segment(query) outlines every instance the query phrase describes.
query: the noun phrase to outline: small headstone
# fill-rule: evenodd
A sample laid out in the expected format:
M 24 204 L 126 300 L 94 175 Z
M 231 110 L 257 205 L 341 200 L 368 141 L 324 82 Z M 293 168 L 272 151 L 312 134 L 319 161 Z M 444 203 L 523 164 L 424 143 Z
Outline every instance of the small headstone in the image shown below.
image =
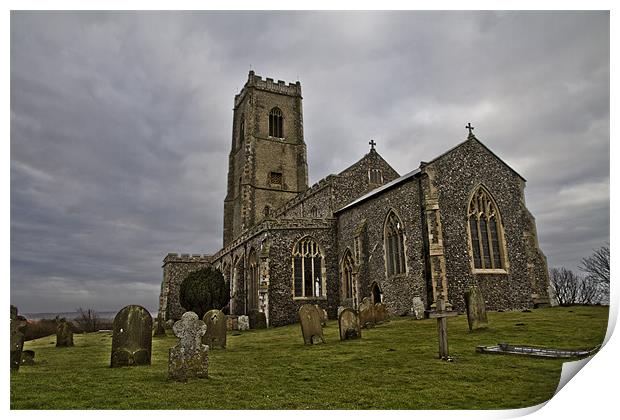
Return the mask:
M 208 311 L 202 319 L 206 326 L 206 332 L 202 339 L 202 343 L 208 345 L 210 349 L 217 347 L 226 348 L 227 328 L 227 317 L 222 311 L 216 309 Z
M 376 303 L 375 306 L 374 311 L 375 319 L 376 323 L 380 323 L 387 322 L 389 321 L 388 317 L 389 318 L 385 304 L 381 303 Z
M 149 312 L 144 308 L 138 305 L 129 305 L 118 312 L 113 321 L 111 363 L 110 367 L 115 367 L 137 365 L 151 365 L 152 338 L 152 318 Z
M 248 315 L 249 321 L 249 325 L 251 329 L 263 329 L 267 328 L 266 318 L 265 313 L 255 309 L 249 311 Z
M 324 343 L 325 342 L 321 324 L 321 315 L 316 306 L 309 304 L 303 304 L 299 310 L 299 317 L 304 343 L 308 345 Z
M 35 363 L 34 358 L 36 353 L 32 350 L 23 350 L 21 355 L 21 359 L 20 364 L 23 365 L 34 365 Z
M 471 286 L 465 293 L 465 300 L 467 311 L 467 315 L 469 330 L 472 331 L 476 329 L 484 328 L 488 327 L 488 323 L 485 304 L 483 296 L 480 290 L 477 286 Z
M 70 347 L 74 346 L 73 339 L 73 332 L 71 328 L 71 324 L 64 319 L 59 321 L 57 325 L 56 342 L 56 347 Z
M 179 338 L 179 342 L 173 347 L 169 349 L 169 360 L 168 367 L 169 379 L 180 381 L 185 381 L 189 378 L 208 378 L 208 346 L 203 344 L 201 340 L 207 329 L 205 323 L 199 319 L 197 314 L 191 311 L 183 314 L 182 318 L 174 324 L 173 329 L 175 336 Z
M 165 327 L 165 325 L 162 318 L 158 316 L 153 334 L 154 337 L 159 337 L 166 336 Z
M 19 369 L 23 348 L 25 335 L 24 332 L 27 322 L 25 318 L 18 315 L 18 311 L 15 306 L 11 305 L 10 332 L 10 369 L 15 372 Z
M 249 317 L 245 315 L 241 315 L 237 317 L 237 322 L 238 330 L 241 331 L 245 331 L 250 329 Z
M 365 297 L 359 307 L 359 312 L 360 324 L 362 328 L 372 328 L 375 324 L 375 306 L 369 297 Z
M 347 308 L 343 306 L 339 306 L 337 310 L 337 315 L 338 319 L 339 319 L 341 312 L 345 309 Z
M 234 315 L 227 315 L 227 327 L 228 331 L 238 330 L 238 317 Z
M 419 296 L 415 296 L 413 299 L 413 303 L 412 307 L 414 315 L 416 319 L 420 320 L 424 318 L 425 314 L 425 306 L 423 301 Z
M 339 318 L 339 323 L 340 339 L 344 341 L 354 339 L 361 338 L 361 329 L 359 317 L 356 311 L 350 308 L 346 308 L 341 311 Z
M 165 327 L 169 329 L 173 329 L 172 328 L 175 322 L 174 320 L 170 319 L 165 322 Z

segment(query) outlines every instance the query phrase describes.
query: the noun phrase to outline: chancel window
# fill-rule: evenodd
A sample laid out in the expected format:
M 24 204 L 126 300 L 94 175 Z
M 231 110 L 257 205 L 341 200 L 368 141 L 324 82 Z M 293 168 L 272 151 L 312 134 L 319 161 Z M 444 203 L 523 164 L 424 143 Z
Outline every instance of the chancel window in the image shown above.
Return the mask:
M 292 252 L 293 266 L 294 298 L 311 297 L 322 297 L 325 295 L 323 273 L 323 257 L 318 244 L 311 237 L 306 237 L 297 242 Z
M 342 298 L 349 299 L 353 297 L 353 273 L 354 261 L 350 251 L 347 249 L 341 263 L 341 294 Z
M 476 270 L 504 270 L 506 267 L 504 255 L 504 247 L 502 233 L 501 217 L 493 199 L 489 193 L 484 187 L 480 186 L 475 191 L 468 205 L 468 226 L 471 252 L 473 259 L 473 268 Z
M 283 118 L 282 113 L 280 109 L 275 107 L 269 112 L 269 136 L 277 138 L 283 138 Z
M 390 211 L 386 220 L 384 235 L 384 242 L 387 270 L 388 276 L 405 273 L 406 271 L 406 267 L 404 247 L 404 228 L 399 218 L 394 212 Z

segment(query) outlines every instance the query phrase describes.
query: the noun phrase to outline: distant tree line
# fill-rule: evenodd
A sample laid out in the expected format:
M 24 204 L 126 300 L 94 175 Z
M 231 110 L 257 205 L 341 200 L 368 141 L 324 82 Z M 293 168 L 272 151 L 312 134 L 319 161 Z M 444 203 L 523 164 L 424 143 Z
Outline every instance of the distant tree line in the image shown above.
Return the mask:
M 595 250 L 591 256 L 582 259 L 579 269 L 583 274 L 578 274 L 569 269 L 563 267 L 550 269 L 550 283 L 553 294 L 559 305 L 564 306 L 579 304 L 588 305 L 599 304 L 608 302 L 609 297 L 610 275 L 610 250 L 608 245 Z

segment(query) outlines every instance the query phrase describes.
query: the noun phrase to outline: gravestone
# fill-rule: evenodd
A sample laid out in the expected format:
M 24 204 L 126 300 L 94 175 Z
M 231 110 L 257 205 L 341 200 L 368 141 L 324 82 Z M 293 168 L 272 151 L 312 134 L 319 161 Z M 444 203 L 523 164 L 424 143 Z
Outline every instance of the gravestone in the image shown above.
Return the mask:
M 202 339 L 202 343 L 208 345 L 210 350 L 216 348 L 214 347 L 226 348 L 227 330 L 227 317 L 222 311 L 215 309 L 209 311 L 204 315 L 203 320 L 206 326 L 206 332 Z
M 486 328 L 488 326 L 488 322 L 484 298 L 478 286 L 471 286 L 465 293 L 465 300 L 467 311 L 467 317 L 470 332 L 476 329 Z
M 362 328 L 370 328 L 374 327 L 375 323 L 375 306 L 369 297 L 365 297 L 362 302 L 359 306 L 359 312 L 360 324 Z
M 71 328 L 71 324 L 63 319 L 58 321 L 57 325 L 56 340 L 56 347 L 70 347 L 74 346 L 73 337 L 73 332 Z
M 347 308 L 343 306 L 339 306 L 337 310 L 337 315 L 338 319 L 339 319 L 341 312 L 345 309 Z
M 238 317 L 234 315 L 227 315 L 227 327 L 228 331 L 237 330 L 238 328 Z
M 149 312 L 144 308 L 138 305 L 129 305 L 119 311 L 115 317 L 113 323 L 112 341 L 111 362 L 111 367 L 129 366 L 136 365 L 151 365 L 152 337 L 152 318 Z
M 172 329 L 173 326 L 175 322 L 175 320 L 170 319 L 165 322 L 165 327 L 171 329 Z
M 10 369 L 15 372 L 19 369 L 23 348 L 25 335 L 24 332 L 27 322 L 25 318 L 18 315 L 18 311 L 15 306 L 11 305 L 10 312 Z
M 382 303 L 376 303 L 374 308 L 375 322 L 378 323 L 388 322 L 390 320 L 389 319 L 386 306 Z
M 153 334 L 154 337 L 159 337 L 166 336 L 165 327 L 165 325 L 162 318 L 158 316 Z
M 303 338 L 305 344 L 310 345 L 323 343 L 325 342 L 321 324 L 321 314 L 316 306 L 309 304 L 303 304 L 298 312 Z
M 250 329 L 263 329 L 267 328 L 266 318 L 265 313 L 255 309 L 254 310 L 250 310 L 248 314 L 249 322 Z
M 361 329 L 359 317 L 357 312 L 350 308 L 346 308 L 341 311 L 339 318 L 339 322 L 340 340 L 348 340 L 361 338 Z
M 179 338 L 179 342 L 173 347 L 169 349 L 169 360 L 168 367 L 169 379 L 180 381 L 187 381 L 188 378 L 208 378 L 208 346 L 202 343 L 202 337 L 207 332 L 207 327 L 204 322 L 199 319 L 197 314 L 191 311 L 184 313 L 181 319 L 174 324 L 173 329 L 175 336 Z
M 250 329 L 249 318 L 249 317 L 245 315 L 241 315 L 237 317 L 237 322 L 238 330 L 241 331 L 245 331 Z
M 23 365 L 34 365 L 35 363 L 34 359 L 35 357 L 35 352 L 32 350 L 23 350 L 21 355 L 21 359 L 20 364 Z
M 414 314 L 415 318 L 419 320 L 424 319 L 425 313 L 425 306 L 423 301 L 419 296 L 415 296 L 413 299 L 413 303 L 412 307 Z

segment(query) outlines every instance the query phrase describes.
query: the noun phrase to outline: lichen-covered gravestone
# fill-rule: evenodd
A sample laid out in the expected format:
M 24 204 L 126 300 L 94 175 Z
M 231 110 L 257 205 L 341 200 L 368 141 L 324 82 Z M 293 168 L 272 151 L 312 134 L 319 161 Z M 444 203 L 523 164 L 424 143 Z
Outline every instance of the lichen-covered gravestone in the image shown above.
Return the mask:
M 18 315 L 18 311 L 15 306 L 11 305 L 10 312 L 10 369 L 13 371 L 17 371 L 20 365 L 25 337 L 24 330 L 27 324 L 26 318 Z
M 71 324 L 63 319 L 57 322 L 57 326 L 56 337 L 56 347 L 70 347 L 74 346 L 73 337 L 73 332 L 71 328 Z
M 206 326 L 206 332 L 202 339 L 202 343 L 208 345 L 211 350 L 215 347 L 226 348 L 227 328 L 227 317 L 222 311 L 216 309 L 208 311 L 202 319 Z
M 239 315 L 237 319 L 238 330 L 241 331 L 245 331 L 250 329 L 249 317 L 245 315 Z
M 369 297 L 365 297 L 359 307 L 359 312 L 360 324 L 362 328 L 372 328 L 375 324 L 375 306 Z
M 321 316 L 321 324 L 323 327 L 327 326 L 328 316 L 327 311 L 317 305 L 315 305 Z
M 239 329 L 238 328 L 238 317 L 234 315 L 227 315 L 227 329 L 230 331 Z
M 488 325 L 485 302 L 481 290 L 476 286 L 470 286 L 468 290 L 465 293 L 465 300 L 467 311 L 467 317 L 470 332 L 476 329 L 486 328 Z
M 356 311 L 350 308 L 346 308 L 341 311 L 339 318 L 339 322 L 340 340 L 349 340 L 354 339 L 361 338 L 361 328 L 360 324 L 359 317 Z
M 388 322 L 389 318 L 385 304 L 381 303 L 376 303 L 374 308 L 375 322 L 378 323 Z
M 337 316 L 339 319 L 341 312 L 345 309 L 347 308 L 343 306 L 339 306 L 337 309 Z
M 144 308 L 138 305 L 129 305 L 118 312 L 114 319 L 113 324 L 111 362 L 111 367 L 115 367 L 137 365 L 151 365 L 152 337 L 152 318 L 149 312 Z
M 199 319 L 197 314 L 191 311 L 183 314 L 182 318 L 174 324 L 173 329 L 174 334 L 179 338 L 179 342 L 173 347 L 169 349 L 169 361 L 168 365 L 169 375 L 169 379 L 180 381 L 185 381 L 189 378 L 208 378 L 208 346 L 202 343 L 202 337 L 207 332 L 207 327 L 204 322 Z
M 425 307 L 424 303 L 420 297 L 416 295 L 413 299 L 412 306 L 413 311 L 416 318 L 416 319 L 420 320 L 424 318 L 425 314 Z
M 309 304 L 303 304 L 299 310 L 299 317 L 304 343 L 308 345 L 324 343 L 325 342 L 321 324 L 321 314 L 316 306 Z
M 249 324 L 251 329 L 263 329 L 267 328 L 266 319 L 265 313 L 255 309 L 249 311 L 248 315 L 249 319 Z

